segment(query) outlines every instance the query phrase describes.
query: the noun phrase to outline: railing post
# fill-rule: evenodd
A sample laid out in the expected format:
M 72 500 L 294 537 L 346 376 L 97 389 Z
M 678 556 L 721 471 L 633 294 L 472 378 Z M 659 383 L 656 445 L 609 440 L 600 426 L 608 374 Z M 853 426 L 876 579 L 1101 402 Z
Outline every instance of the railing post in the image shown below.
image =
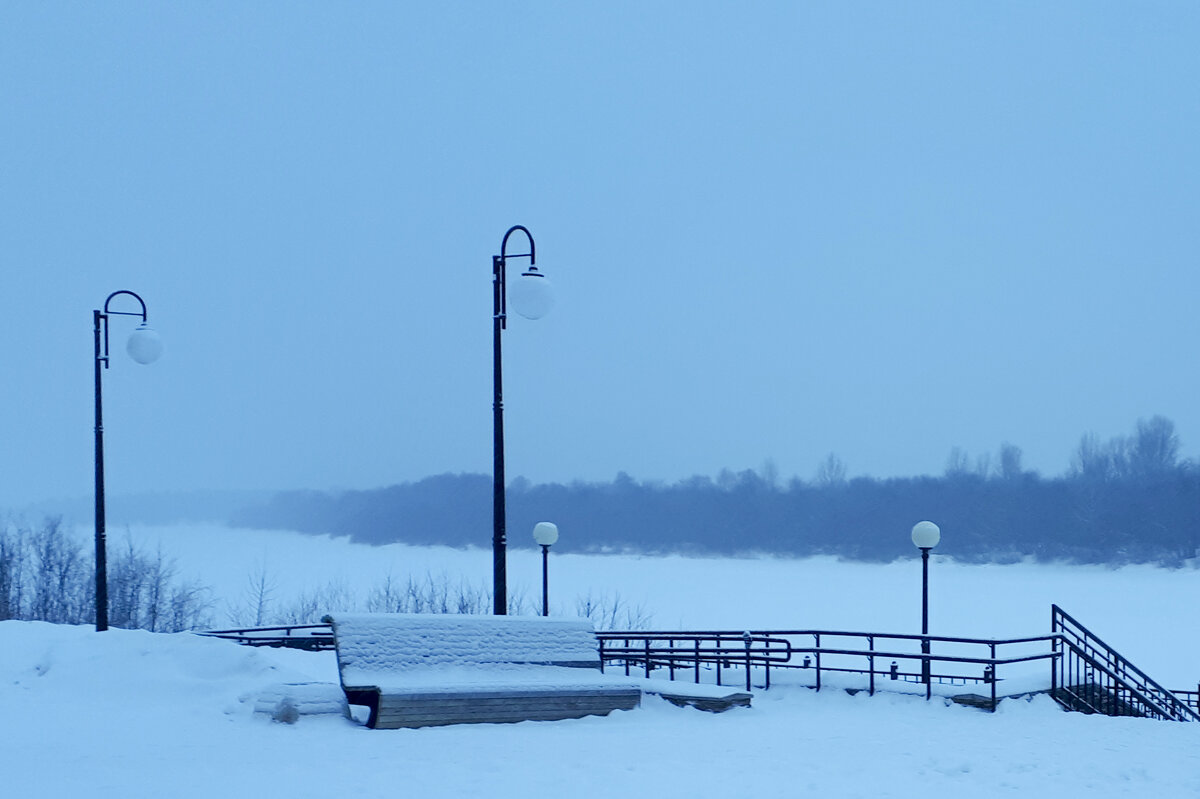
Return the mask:
M 821 689 L 821 660 L 820 637 L 820 633 L 814 633 L 815 646 L 816 650 L 815 655 L 816 677 L 816 683 L 815 688 L 818 693 Z
M 696 684 L 700 684 L 701 680 L 700 671 L 700 666 L 701 656 L 700 651 L 701 647 L 699 637 L 694 640 L 695 663 L 694 668 L 695 680 Z
M 751 692 L 751 673 L 752 667 L 751 644 L 752 639 L 748 630 L 743 633 L 743 639 L 745 648 L 746 670 L 746 691 Z
M 996 685 L 997 681 L 996 676 L 996 646 L 994 642 L 989 645 L 991 662 L 988 667 L 989 673 L 989 681 L 991 688 L 991 711 L 995 713 L 997 704 Z
M 1112 707 L 1116 712 L 1114 715 L 1120 714 L 1122 701 L 1121 696 L 1128 675 L 1122 664 L 1114 661 L 1109 657 L 1105 661 L 1108 665 L 1113 677 L 1108 678 L 1112 686 L 1109 690 L 1109 694 L 1112 698 Z M 1158 699 L 1161 703 L 1163 699 L 1154 695 L 1154 690 L 1148 691 L 1151 697 Z
M 1052 631 L 1051 647 L 1052 655 L 1050 659 L 1051 665 L 1051 697 L 1056 697 L 1058 693 L 1058 677 L 1059 671 L 1058 666 L 1060 654 L 1060 640 L 1057 635 Z
M 605 639 L 601 637 L 598 640 L 599 646 L 600 668 L 600 672 L 604 674 L 605 664 Z
M 875 667 L 874 644 L 874 636 L 867 635 L 869 651 L 872 653 L 868 656 L 869 664 L 869 695 L 873 696 L 875 692 Z
M 923 635 L 921 640 L 922 662 L 922 680 L 927 686 L 931 686 L 931 663 L 929 656 L 931 651 L 930 642 L 928 635 Z M 927 700 L 931 694 L 931 687 L 927 688 Z
M 764 650 L 765 654 L 764 661 L 764 673 L 765 679 L 764 690 L 769 690 L 771 684 L 770 680 L 772 659 L 773 653 L 770 641 L 764 640 Z M 788 656 L 788 660 L 790 660 L 790 642 L 788 645 L 789 649 Z
M 651 641 L 648 637 L 645 641 L 645 677 L 649 679 L 651 672 Z

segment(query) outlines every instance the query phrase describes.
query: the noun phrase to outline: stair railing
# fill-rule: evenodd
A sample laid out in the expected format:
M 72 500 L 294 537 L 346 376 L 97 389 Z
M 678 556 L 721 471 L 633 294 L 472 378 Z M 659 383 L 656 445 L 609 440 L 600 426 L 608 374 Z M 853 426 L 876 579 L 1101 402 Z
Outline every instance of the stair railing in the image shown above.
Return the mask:
M 1162 686 L 1058 606 L 1052 605 L 1052 631 L 1055 651 L 1063 656 L 1052 660 L 1052 697 L 1070 709 L 1109 715 L 1137 715 L 1176 721 L 1200 721 L 1200 716 L 1188 706 L 1186 701 Z

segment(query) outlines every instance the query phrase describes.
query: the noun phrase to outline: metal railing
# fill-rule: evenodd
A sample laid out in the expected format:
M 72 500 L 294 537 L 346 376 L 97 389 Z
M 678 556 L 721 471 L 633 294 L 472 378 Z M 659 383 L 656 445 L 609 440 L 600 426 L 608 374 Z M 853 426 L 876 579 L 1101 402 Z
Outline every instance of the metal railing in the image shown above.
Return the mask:
M 1188 705 L 1187 699 L 1179 696 L 1190 692 L 1175 692 L 1164 688 L 1058 606 L 1052 605 L 1052 626 L 1055 642 L 1055 650 L 1062 655 L 1061 664 L 1056 657 L 1052 667 L 1052 696 L 1064 706 L 1077 711 L 1110 715 L 1127 715 L 1179 721 L 1200 721 L 1200 715 Z
M 650 631 L 598 633 L 602 665 L 623 666 L 627 675 L 637 668 L 648 678 L 655 669 L 666 668 L 672 681 L 678 672 L 689 673 L 696 682 L 701 682 L 702 667 L 714 673 L 716 683 L 722 684 L 722 669 L 741 668 L 747 690 L 751 689 L 754 668 L 762 670 L 764 688 L 770 688 L 771 669 L 812 670 L 815 689 L 821 690 L 824 675 L 848 674 L 865 676 L 867 690 L 874 695 L 879 679 L 925 684 L 926 699 L 931 697 L 934 684 L 987 685 L 990 698 L 981 698 L 994 710 L 1001 667 L 1059 657 L 1052 647 L 1052 636 L 996 640 L 949 637 L 821 630 L 772 630 L 768 631 Z M 1001 657 L 1000 650 L 1016 647 L 1037 649 Z M 941 652 L 921 652 L 936 646 Z
M 1186 705 L 1195 709 L 1200 715 L 1200 688 L 1196 691 L 1182 690 L 1173 690 L 1172 693 Z
M 197 633 L 203 636 L 230 640 L 243 645 L 301 649 L 309 651 L 331 650 L 335 648 L 332 626 L 325 624 L 305 624 L 206 631 Z
M 925 685 L 926 699 L 932 696 L 933 685 L 988 685 L 988 697 L 978 697 L 984 706 L 996 708 L 1002 667 L 1042 660 L 1051 662 L 1050 694 L 1067 709 L 1110 715 L 1135 715 L 1169 720 L 1200 721 L 1200 690 L 1166 690 L 1058 606 L 1052 605 L 1051 635 L 1012 639 L 983 639 L 821 630 L 732 631 L 627 631 L 598 633 L 601 667 L 622 666 L 627 674 L 638 668 L 647 678 L 656 670 L 666 669 L 671 681 L 684 672 L 699 684 L 705 674 L 714 674 L 717 684 L 722 684 L 727 670 L 741 671 L 747 691 L 752 689 L 754 670 L 760 671 L 763 688 L 770 688 L 772 669 L 810 671 L 815 689 L 821 690 L 824 675 L 843 674 L 864 676 L 866 690 L 874 694 L 881 679 Z M 335 649 L 332 627 L 326 623 L 203 631 L 198 634 L 243 644 L 317 651 Z M 1049 643 L 1050 651 L 1011 652 Z M 918 646 L 925 642 L 941 651 L 924 654 Z
M 627 676 L 636 665 L 649 677 L 655 668 L 668 668 L 670 680 L 675 680 L 676 671 L 691 670 L 696 683 L 700 683 L 702 666 L 716 669 L 717 684 L 721 684 L 722 670 L 736 665 L 745 668 L 746 691 L 751 690 L 751 674 L 755 666 L 765 669 L 765 687 L 769 687 L 771 665 L 784 666 L 792 657 L 792 647 L 788 640 L 761 634 L 721 632 L 669 633 L 597 633 L 600 650 L 601 670 L 608 663 L 621 663 Z

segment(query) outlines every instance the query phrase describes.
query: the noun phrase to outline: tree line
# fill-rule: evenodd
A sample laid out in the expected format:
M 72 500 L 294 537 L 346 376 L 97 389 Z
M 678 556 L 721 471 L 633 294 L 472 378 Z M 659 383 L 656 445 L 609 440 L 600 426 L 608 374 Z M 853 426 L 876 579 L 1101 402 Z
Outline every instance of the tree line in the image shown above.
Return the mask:
M 1026 558 L 1117 564 L 1140 562 L 1176 566 L 1196 557 L 1200 539 L 1200 464 L 1179 459 L 1180 441 L 1171 420 L 1157 416 L 1139 421 L 1131 434 L 1102 440 L 1090 433 L 1081 437 L 1066 474 L 1049 479 L 1022 467 L 1020 447 L 1004 444 L 996 455 L 972 458 L 960 450 L 951 451 L 943 475 L 884 479 L 846 476 L 845 466 L 834 454 L 825 459 L 812 480 L 793 479 L 782 485 L 772 467 L 696 477 L 674 483 L 640 482 L 621 472 L 609 483 L 532 484 L 520 478 L 511 482 L 507 493 L 509 546 L 534 546 L 529 534 L 537 521 L 553 520 L 563 532 L 555 551 L 670 553 L 709 555 L 764 553 L 792 556 L 831 555 L 866 561 L 887 561 L 913 554 L 907 531 L 922 518 L 938 522 L 944 533 L 938 551 L 967 562 L 1008 562 Z M 241 526 L 349 536 L 358 542 L 488 547 L 491 541 L 491 477 L 477 474 L 445 474 L 381 489 L 339 492 L 289 491 L 235 513 L 231 522 Z
M 249 574 L 240 597 L 217 597 L 210 586 L 180 578 L 174 561 L 125 541 L 108 549 L 109 625 L 114 628 L 143 629 L 155 632 L 177 632 L 225 626 L 244 627 L 315 624 L 326 614 L 353 612 L 491 614 L 493 605 L 490 585 L 447 573 L 385 577 L 372 585 L 355 587 L 339 580 L 307 588 L 294 595 L 282 595 L 275 575 L 261 562 Z M 95 562 L 93 552 L 56 517 L 48 517 L 39 525 L 0 520 L 0 620 L 43 621 L 65 624 L 95 624 Z M 616 593 L 587 593 L 554 608 L 555 613 L 571 612 L 591 619 L 598 629 L 640 629 L 649 626 L 651 612 Z M 507 595 L 509 615 L 539 615 L 542 607 L 518 585 Z
M 64 530 L 59 518 L 48 518 L 39 526 L 0 521 L 0 620 L 35 620 L 69 624 L 93 624 L 95 620 L 95 560 L 92 552 Z M 176 632 L 210 626 L 212 602 L 210 589 L 178 578 L 175 565 L 160 553 L 148 553 L 128 542 L 110 550 L 108 561 L 109 624 L 114 627 Z

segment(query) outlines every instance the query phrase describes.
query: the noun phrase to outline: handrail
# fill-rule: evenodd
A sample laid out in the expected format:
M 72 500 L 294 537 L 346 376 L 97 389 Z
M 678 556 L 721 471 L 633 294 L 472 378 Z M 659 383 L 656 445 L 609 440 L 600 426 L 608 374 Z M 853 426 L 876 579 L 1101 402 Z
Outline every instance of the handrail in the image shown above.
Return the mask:
M 1059 627 L 1063 634 L 1070 634 L 1090 648 L 1092 641 L 1108 653 L 1112 662 L 1121 663 L 1124 668 L 1131 670 L 1148 683 L 1164 693 L 1171 693 L 1126 659 L 1122 655 L 1057 605 L 1052 605 L 1052 632 L 1060 632 Z M 1060 623 L 1063 619 L 1078 628 L 1079 633 L 1068 630 L 1066 625 Z
M 1152 709 L 1156 713 L 1165 718 L 1174 718 L 1172 714 L 1140 690 L 1138 686 L 1124 679 L 1105 663 L 1093 657 L 1069 641 L 1065 641 L 1066 645 L 1072 649 L 1072 653 L 1081 659 L 1088 665 L 1102 673 L 1131 694 L 1133 698 Z M 1082 700 L 1094 709 L 1090 702 Z M 1070 690 L 1066 685 L 1063 690 Z
M 753 666 L 758 665 L 766 669 L 766 681 L 769 688 L 770 665 L 784 666 L 791 658 L 793 650 L 790 640 L 766 636 L 755 636 L 748 632 L 737 634 L 705 633 L 692 633 L 659 635 L 654 633 L 633 632 L 626 634 L 597 633 L 601 672 L 608 660 L 623 660 L 628 675 L 631 662 L 642 662 L 647 679 L 656 664 L 665 665 L 670 669 L 670 677 L 673 681 L 678 660 L 694 664 L 696 682 L 700 683 L 700 664 L 705 663 L 716 664 L 719 684 L 721 665 L 733 662 L 745 665 L 745 682 L 747 691 L 752 690 L 751 677 Z M 686 650 L 677 648 L 674 643 L 681 640 L 691 644 Z M 612 646 L 608 641 L 623 641 L 625 646 Z M 665 641 L 667 646 L 651 646 L 654 641 Z M 642 641 L 641 647 L 630 645 L 635 641 Z
M 230 640 L 243 645 L 301 649 L 313 651 L 331 650 L 335 648 L 331 624 L 302 624 L 264 627 L 239 628 L 197 632 L 198 635 L 225 640 Z M 314 631 L 306 635 L 292 635 L 293 631 L 300 630 Z M 271 634 L 282 630 L 284 634 Z
M 916 679 L 926 683 L 926 698 L 932 698 L 932 683 L 990 683 L 992 708 L 996 703 L 997 668 L 1011 664 L 1058 658 L 1053 650 L 997 657 L 997 648 L 1012 645 L 1054 642 L 1052 636 L 1047 635 L 1008 639 L 979 639 L 949 636 L 826 630 L 660 631 L 610 631 L 599 633 L 602 663 L 624 661 L 626 670 L 634 664 L 644 667 L 647 677 L 652 668 L 662 665 L 670 667 L 672 680 L 676 669 L 692 666 L 696 681 L 700 682 L 700 664 L 716 664 L 718 683 L 722 665 L 745 665 L 748 691 L 751 668 L 758 667 L 765 669 L 765 686 L 770 687 L 770 668 L 800 669 L 815 668 L 815 688 L 820 691 L 822 673 L 864 674 L 869 678 L 868 691 L 874 694 L 877 675 L 908 681 Z M 986 655 L 958 654 L 903 651 L 894 647 L 877 648 L 876 642 L 929 642 L 986 647 Z M 934 674 L 924 665 L 932 663 L 983 666 L 982 676 L 966 674 L 957 669 L 950 673 Z M 825 645 L 821 638 L 863 638 L 867 643 L 862 647 Z M 923 664 L 920 673 L 899 672 L 896 661 L 913 661 Z M 844 657 L 867 658 L 866 668 L 856 668 L 835 660 Z M 787 642 L 787 658 L 783 650 L 764 645 L 766 641 Z M 813 646 L 807 646 L 789 639 L 807 636 L 813 637 Z M 877 668 L 876 661 L 880 658 L 893 661 L 887 668 Z M 797 656 L 804 656 L 802 664 L 792 660 Z
M 1190 708 L 1186 700 L 1158 683 L 1056 604 L 1052 608 L 1052 632 L 1056 638 L 1070 653 L 1109 678 L 1118 688 L 1117 701 L 1121 690 L 1129 692 L 1131 696 L 1161 718 L 1182 721 L 1200 721 L 1200 714 Z M 1052 693 L 1057 700 L 1060 689 L 1096 712 L 1102 712 L 1066 685 L 1067 679 L 1064 674 L 1061 687 L 1057 667 L 1052 672 Z M 1130 672 L 1136 678 L 1131 683 Z
M 197 634 L 213 636 L 217 635 L 238 634 L 284 630 L 289 634 L 292 630 L 315 629 L 320 629 L 332 631 L 332 626 L 325 623 L 314 623 L 312 624 L 280 625 L 274 626 L 237 628 L 222 630 L 216 630 L 202 631 Z
M 1187 690 L 1172 690 L 1172 693 L 1182 701 L 1186 705 L 1189 703 L 1195 706 L 1197 712 L 1200 712 L 1200 690 L 1195 691 Z
M 904 640 L 975 644 L 994 644 L 998 645 L 1028 643 L 1049 640 L 1050 635 L 1044 635 L 1007 639 L 985 639 L 930 635 L 860 631 L 842 631 L 819 629 L 782 630 L 778 629 L 764 630 L 743 630 L 656 631 L 605 631 L 596 633 L 597 637 L 620 639 L 648 638 L 657 639 L 706 636 L 728 638 L 741 638 L 747 631 L 753 636 L 785 636 L 808 635 L 886 638 L 896 640 Z

